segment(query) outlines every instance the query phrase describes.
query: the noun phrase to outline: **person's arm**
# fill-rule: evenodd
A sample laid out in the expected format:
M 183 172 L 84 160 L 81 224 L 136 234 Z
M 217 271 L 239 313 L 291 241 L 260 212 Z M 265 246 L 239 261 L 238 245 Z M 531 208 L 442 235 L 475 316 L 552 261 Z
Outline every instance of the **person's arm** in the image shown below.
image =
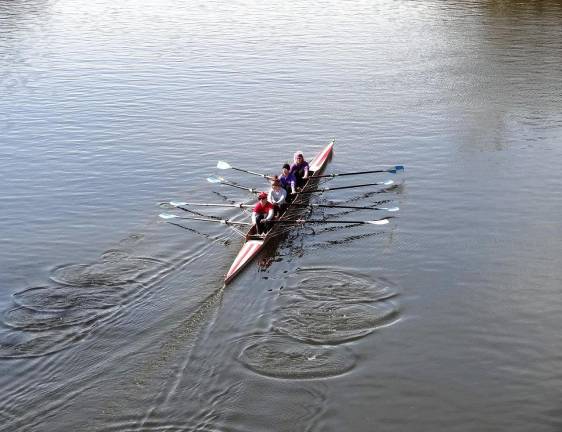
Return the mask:
M 274 210 L 272 206 L 268 212 L 268 214 L 266 218 L 265 219 L 266 221 L 270 221 L 272 220 L 274 215 Z
M 291 190 L 292 194 L 295 194 L 296 192 L 296 181 L 294 176 L 293 175 L 291 182 L 290 180 Z
M 268 202 L 273 203 L 271 204 L 276 204 L 276 200 L 275 202 L 273 195 L 273 190 L 270 190 L 268 193 Z
M 303 179 L 307 179 L 309 174 L 309 166 L 307 163 L 304 168 L 304 174 Z
M 281 189 L 280 192 L 281 192 L 281 196 L 279 200 L 277 202 L 278 205 L 282 205 L 285 204 L 287 193 L 288 192 L 284 189 Z
M 256 223 L 256 212 L 252 212 L 252 224 L 255 225 Z

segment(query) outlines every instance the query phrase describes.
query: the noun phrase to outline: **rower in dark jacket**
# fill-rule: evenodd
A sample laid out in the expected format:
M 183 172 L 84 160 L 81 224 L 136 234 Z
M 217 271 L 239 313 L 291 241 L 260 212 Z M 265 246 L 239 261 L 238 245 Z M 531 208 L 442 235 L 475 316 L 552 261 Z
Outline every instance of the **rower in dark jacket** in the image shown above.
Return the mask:
M 294 174 L 296 178 L 296 184 L 299 188 L 303 187 L 307 180 L 309 175 L 309 164 L 304 160 L 304 156 L 302 151 L 297 151 L 294 155 L 294 162 L 290 168 L 290 173 Z

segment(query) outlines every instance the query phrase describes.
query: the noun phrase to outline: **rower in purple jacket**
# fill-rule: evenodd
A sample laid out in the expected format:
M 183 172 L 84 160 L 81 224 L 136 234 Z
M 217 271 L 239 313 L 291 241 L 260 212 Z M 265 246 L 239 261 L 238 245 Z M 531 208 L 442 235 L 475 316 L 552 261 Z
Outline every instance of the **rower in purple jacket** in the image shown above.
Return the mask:
M 309 174 L 309 164 L 304 160 L 304 156 L 302 151 L 297 151 L 294 155 L 294 162 L 290 168 L 290 172 L 295 175 L 296 179 L 296 183 L 297 187 L 301 187 L 305 184 Z
M 296 194 L 297 181 L 295 175 L 291 173 L 290 168 L 291 168 L 289 164 L 284 164 L 282 169 L 282 173 L 278 180 L 283 188 L 287 191 L 287 194 Z

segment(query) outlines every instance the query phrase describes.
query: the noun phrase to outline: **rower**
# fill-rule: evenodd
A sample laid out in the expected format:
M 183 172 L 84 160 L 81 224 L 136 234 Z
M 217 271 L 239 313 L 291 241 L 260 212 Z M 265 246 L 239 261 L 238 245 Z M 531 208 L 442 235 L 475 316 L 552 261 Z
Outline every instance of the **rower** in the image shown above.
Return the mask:
M 274 205 L 274 212 L 275 216 L 279 216 L 284 210 L 286 206 L 287 191 L 281 187 L 281 183 L 276 176 L 272 182 L 271 189 L 268 194 L 268 202 Z
M 301 187 L 305 184 L 309 174 L 309 164 L 304 160 L 304 156 L 302 151 L 297 151 L 294 155 L 294 162 L 290 168 L 290 172 L 294 174 L 296 178 L 297 187 Z
M 290 165 L 286 163 L 282 168 L 282 175 L 278 179 L 281 185 L 288 193 L 295 194 L 296 192 L 296 177 L 291 173 L 290 169 Z
M 271 222 L 273 218 L 274 214 L 274 205 L 267 201 L 268 195 L 266 192 L 260 192 L 258 196 L 259 202 L 253 207 L 252 218 L 252 222 L 256 227 L 256 232 L 260 235 L 264 235 L 270 228 Z

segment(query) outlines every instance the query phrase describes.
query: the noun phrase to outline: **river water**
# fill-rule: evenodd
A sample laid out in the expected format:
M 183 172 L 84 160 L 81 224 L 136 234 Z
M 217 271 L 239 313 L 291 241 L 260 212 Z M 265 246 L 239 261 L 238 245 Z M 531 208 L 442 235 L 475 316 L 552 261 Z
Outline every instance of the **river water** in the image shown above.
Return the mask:
M 212 2 L 72 0 L 0 0 L 0 431 L 406 431 L 559 431 L 562 427 L 562 223 L 562 66 L 562 5 L 555 1 L 324 1 Z M 399 187 L 338 190 L 313 197 L 312 202 L 401 208 L 388 226 L 317 225 L 294 228 L 224 289 L 222 280 L 240 245 L 241 237 L 229 227 L 185 220 L 180 228 L 157 218 L 170 200 L 228 203 L 252 201 L 245 191 L 207 183 L 206 176 L 221 174 L 246 186 L 265 187 L 259 178 L 215 168 L 217 160 L 272 174 L 300 148 L 309 159 L 335 136 L 337 142 L 327 173 L 405 165 L 404 174 L 337 178 L 324 184 L 331 187 L 395 179 Z M 385 216 L 385 211 L 314 209 L 311 219 L 368 220 Z M 197 209 L 219 217 L 242 217 L 236 208 Z

